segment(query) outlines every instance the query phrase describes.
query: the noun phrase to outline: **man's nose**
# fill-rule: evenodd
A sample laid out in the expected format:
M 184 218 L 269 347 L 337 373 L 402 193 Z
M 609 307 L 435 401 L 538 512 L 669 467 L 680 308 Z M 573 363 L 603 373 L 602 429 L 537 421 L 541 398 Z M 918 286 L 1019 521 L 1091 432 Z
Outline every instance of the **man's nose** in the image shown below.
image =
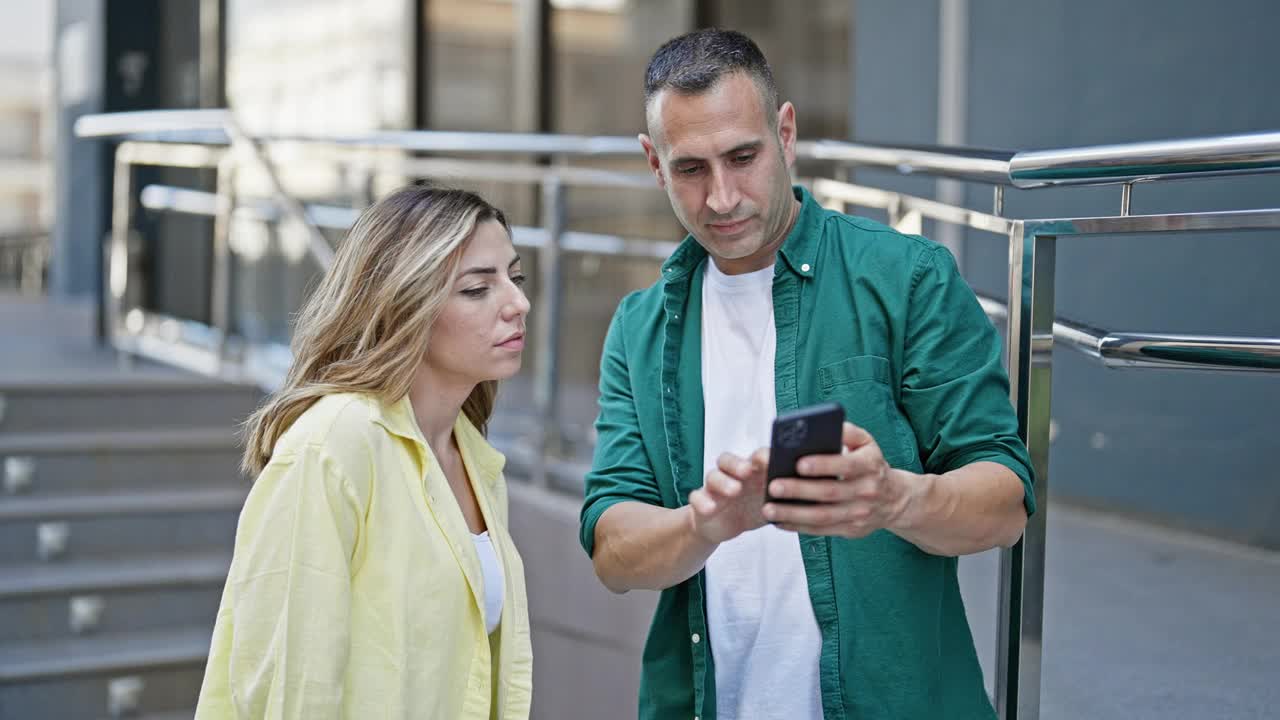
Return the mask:
M 711 187 L 706 200 L 707 207 L 714 213 L 721 216 L 731 215 L 733 211 L 739 203 L 740 197 L 735 184 L 729 173 L 714 169 L 711 174 Z

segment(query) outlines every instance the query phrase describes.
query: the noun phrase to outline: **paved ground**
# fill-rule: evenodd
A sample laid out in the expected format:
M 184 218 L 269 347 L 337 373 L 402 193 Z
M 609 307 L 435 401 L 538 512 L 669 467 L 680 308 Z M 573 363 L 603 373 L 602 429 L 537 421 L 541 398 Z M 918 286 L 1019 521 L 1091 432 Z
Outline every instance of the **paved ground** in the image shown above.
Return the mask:
M 21 296 L 5 292 L 0 294 L 0 378 L 10 382 L 27 378 L 44 379 L 70 379 L 113 374 L 122 362 L 117 353 L 102 347 L 94 340 L 97 320 L 93 308 L 84 302 L 57 302 L 39 297 Z M 133 366 L 146 371 L 140 374 L 146 378 L 166 379 L 189 378 L 189 373 L 138 360 Z
M 1041 718 L 1048 720 L 1093 718 L 1185 720 L 1209 718 L 1280 718 L 1280 553 L 1261 551 L 1059 506 L 1049 509 Z M 961 577 L 976 641 L 990 680 L 994 657 L 998 555 L 987 552 L 961 561 Z

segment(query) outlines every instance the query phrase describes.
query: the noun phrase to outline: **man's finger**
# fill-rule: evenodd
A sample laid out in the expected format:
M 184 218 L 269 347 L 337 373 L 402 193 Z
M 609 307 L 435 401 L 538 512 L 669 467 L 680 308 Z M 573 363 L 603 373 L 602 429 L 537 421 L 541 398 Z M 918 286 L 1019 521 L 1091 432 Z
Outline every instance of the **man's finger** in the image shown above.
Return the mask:
M 774 480 L 769 485 L 770 495 L 776 497 L 797 500 L 806 500 L 825 503 L 829 503 L 845 501 L 851 497 L 852 489 L 848 484 L 835 480 L 801 479 L 790 478 Z
M 751 462 L 734 454 L 728 453 L 723 453 L 718 457 L 717 466 L 720 471 L 733 477 L 741 479 L 751 473 Z
M 847 480 L 866 474 L 877 472 L 881 461 L 881 456 L 878 446 L 874 442 L 861 446 L 858 450 L 842 455 L 815 455 L 802 458 L 797 465 L 797 471 L 801 476 L 815 478 L 835 478 Z
M 728 498 L 736 497 L 741 493 L 742 487 L 742 482 L 724 472 L 714 471 L 707 476 L 704 486 L 713 496 L 722 496 Z
M 853 508 L 845 504 L 794 505 L 783 503 L 765 503 L 762 513 L 767 520 L 776 524 L 806 526 L 814 528 L 821 528 L 838 525 L 853 520 L 864 520 L 870 517 L 869 507 Z
M 750 461 L 753 468 L 758 471 L 763 471 L 767 470 L 769 461 L 770 451 L 768 447 L 763 447 L 756 450 L 750 457 Z
M 845 448 L 851 451 L 859 448 L 865 445 L 874 443 L 874 439 L 870 433 L 864 429 L 849 422 L 844 422 L 843 425 L 842 437 Z
M 694 490 L 689 495 L 688 501 L 691 508 L 700 516 L 709 516 L 716 513 L 718 506 L 714 499 L 707 493 L 702 490 Z

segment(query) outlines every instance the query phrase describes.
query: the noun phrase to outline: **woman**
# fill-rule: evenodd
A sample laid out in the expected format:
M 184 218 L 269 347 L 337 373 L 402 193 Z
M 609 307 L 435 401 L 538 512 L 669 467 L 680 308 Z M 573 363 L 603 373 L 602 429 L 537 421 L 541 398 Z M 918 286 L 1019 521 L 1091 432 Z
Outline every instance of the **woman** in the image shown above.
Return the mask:
M 244 468 L 257 477 L 240 516 L 232 564 L 221 602 L 196 718 L 442 718 L 527 718 L 531 691 L 531 650 L 522 563 L 508 533 L 504 459 L 483 437 L 499 381 L 519 371 L 528 302 L 521 288 L 524 278 L 503 214 L 471 192 L 410 186 L 389 195 L 363 213 L 298 318 L 293 363 L 283 387 L 249 419 Z

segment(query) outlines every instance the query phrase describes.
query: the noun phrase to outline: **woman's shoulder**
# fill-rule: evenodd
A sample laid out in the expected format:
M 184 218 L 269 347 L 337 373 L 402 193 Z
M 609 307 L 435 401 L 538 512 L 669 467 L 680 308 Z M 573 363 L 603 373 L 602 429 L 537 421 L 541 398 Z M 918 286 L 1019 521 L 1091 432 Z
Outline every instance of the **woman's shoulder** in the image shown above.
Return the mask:
M 327 395 L 319 399 L 303 412 L 279 439 L 274 454 L 284 454 L 300 452 L 309 449 L 322 449 L 337 455 L 347 455 L 353 452 L 367 452 L 377 432 L 376 419 L 377 399 L 364 393 L 347 392 Z

